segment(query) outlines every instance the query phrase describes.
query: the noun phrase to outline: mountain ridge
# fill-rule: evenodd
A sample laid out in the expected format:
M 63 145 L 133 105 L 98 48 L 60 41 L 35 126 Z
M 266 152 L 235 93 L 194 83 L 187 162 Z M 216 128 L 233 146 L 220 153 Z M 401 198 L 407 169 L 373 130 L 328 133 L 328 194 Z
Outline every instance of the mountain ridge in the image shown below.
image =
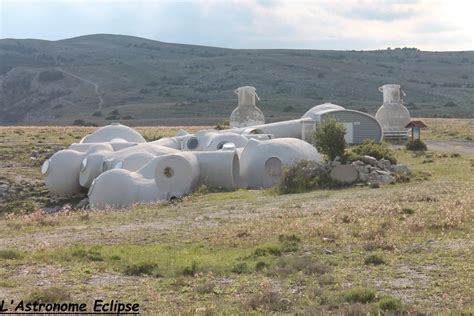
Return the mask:
M 253 85 L 262 99 L 259 105 L 269 121 L 298 117 L 310 107 L 325 102 L 331 102 L 373 114 L 383 101 L 377 87 L 387 83 L 399 83 L 407 93 L 407 104 L 413 116 L 472 117 L 474 102 L 474 52 L 425 52 L 412 48 L 366 51 L 354 51 L 291 49 L 237 49 L 169 43 L 125 35 L 105 34 L 94 34 L 53 41 L 30 39 L 0 39 L 0 124 L 69 124 L 78 119 L 97 124 L 105 124 L 111 121 L 126 120 L 133 126 L 147 121 L 151 124 L 177 124 L 182 125 L 213 124 L 229 116 L 236 103 L 233 89 L 245 85 Z M 102 98 L 103 107 L 99 110 L 98 97 Z

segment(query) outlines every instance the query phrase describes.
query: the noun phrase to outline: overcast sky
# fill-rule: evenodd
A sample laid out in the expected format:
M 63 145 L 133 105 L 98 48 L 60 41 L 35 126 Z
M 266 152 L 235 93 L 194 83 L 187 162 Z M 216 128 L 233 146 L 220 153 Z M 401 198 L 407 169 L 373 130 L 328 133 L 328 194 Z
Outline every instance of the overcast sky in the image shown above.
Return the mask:
M 315 0 L 311 1 L 271 0 L 189 0 L 183 1 L 133 0 L 35 0 L 0 0 L 0 38 L 33 38 L 55 40 L 96 33 L 106 33 L 130 35 L 168 42 L 237 48 L 354 49 L 374 49 L 392 47 L 415 47 L 425 50 L 474 50 L 474 0 L 400 0 L 396 1 L 354 0 Z

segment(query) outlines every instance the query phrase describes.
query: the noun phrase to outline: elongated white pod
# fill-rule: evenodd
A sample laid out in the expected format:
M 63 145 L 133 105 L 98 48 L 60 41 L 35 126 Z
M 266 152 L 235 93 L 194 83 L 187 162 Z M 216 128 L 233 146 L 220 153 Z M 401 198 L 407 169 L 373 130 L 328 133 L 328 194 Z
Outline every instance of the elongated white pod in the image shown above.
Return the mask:
M 79 180 L 79 175 L 81 166 L 81 162 L 87 155 L 98 152 L 105 152 L 109 153 L 113 151 L 113 149 L 111 145 L 105 143 L 103 144 L 96 144 L 93 146 L 89 147 L 87 151 L 83 152 L 70 149 L 62 150 L 57 152 L 50 158 L 45 161 L 41 167 L 41 171 L 48 189 L 52 194 L 65 197 L 80 193 L 82 189 Z
M 178 150 L 172 148 L 159 145 L 155 142 L 151 142 L 149 143 L 141 144 L 118 151 L 110 153 L 102 152 L 88 155 L 82 160 L 79 178 L 79 182 L 82 186 L 87 188 L 91 186 L 92 181 L 102 173 L 110 169 L 119 168 L 135 171 L 141 168 L 154 158 L 161 155 L 177 152 Z
M 183 196 L 193 191 L 197 187 L 200 174 L 200 167 L 195 155 L 191 153 L 181 152 L 179 153 L 164 155 L 156 158 L 156 166 L 154 172 L 154 177 L 156 185 L 160 194 L 164 195 L 169 199 Z
M 115 208 L 121 208 L 130 206 L 139 203 L 154 202 L 165 199 L 160 197 L 159 191 L 153 180 L 145 178 L 140 173 L 132 172 L 122 169 L 113 169 L 102 174 L 94 180 L 88 191 L 89 201 L 92 208 L 100 209 L 104 209 L 108 207 Z
M 238 155 L 235 150 L 218 150 L 220 151 L 198 152 L 194 153 L 199 164 L 200 170 L 199 184 L 204 184 L 210 187 L 214 187 L 231 189 L 236 187 L 240 173 L 240 164 Z
M 288 137 L 301 139 L 301 119 L 296 119 L 292 120 L 265 124 L 242 128 L 231 130 L 225 130 L 225 132 L 233 131 L 238 133 L 245 134 L 271 134 L 275 138 L 288 138 Z

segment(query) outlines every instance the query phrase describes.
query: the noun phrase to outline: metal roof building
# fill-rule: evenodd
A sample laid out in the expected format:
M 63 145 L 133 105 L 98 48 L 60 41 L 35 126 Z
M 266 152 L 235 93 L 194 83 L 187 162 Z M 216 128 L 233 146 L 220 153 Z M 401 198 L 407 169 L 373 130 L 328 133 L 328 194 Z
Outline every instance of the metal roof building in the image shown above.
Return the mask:
M 346 130 L 345 140 L 349 144 L 359 144 L 368 139 L 373 140 L 377 142 L 381 142 L 383 138 L 383 132 L 382 127 L 378 121 L 373 116 L 359 111 L 347 109 L 338 105 L 330 103 L 326 103 L 316 106 L 307 111 L 301 118 L 310 118 L 316 122 L 316 126 L 326 117 L 332 117 L 345 126 Z

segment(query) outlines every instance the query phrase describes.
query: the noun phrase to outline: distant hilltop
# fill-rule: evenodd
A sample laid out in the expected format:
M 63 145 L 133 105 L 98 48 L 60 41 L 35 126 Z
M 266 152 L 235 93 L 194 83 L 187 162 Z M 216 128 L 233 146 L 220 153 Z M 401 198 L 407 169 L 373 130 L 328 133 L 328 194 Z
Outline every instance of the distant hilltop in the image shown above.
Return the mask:
M 413 48 L 400 48 L 369 51 L 346 51 L 267 49 L 231 49 L 167 43 L 129 36 L 97 34 L 56 41 L 28 39 L 0 39 L 0 124 L 71 124 L 75 121 L 102 124 L 118 121 L 131 125 L 201 125 L 214 124 L 228 117 L 238 102 L 232 90 L 240 86 L 256 86 L 261 100 L 258 105 L 264 111 L 268 122 L 299 117 L 312 106 L 326 102 L 333 102 L 348 108 L 373 114 L 382 103 L 382 96 L 376 88 L 387 83 L 399 83 L 408 94 L 405 103 L 413 116 L 434 117 L 472 117 L 474 106 L 474 52 L 426 52 Z

